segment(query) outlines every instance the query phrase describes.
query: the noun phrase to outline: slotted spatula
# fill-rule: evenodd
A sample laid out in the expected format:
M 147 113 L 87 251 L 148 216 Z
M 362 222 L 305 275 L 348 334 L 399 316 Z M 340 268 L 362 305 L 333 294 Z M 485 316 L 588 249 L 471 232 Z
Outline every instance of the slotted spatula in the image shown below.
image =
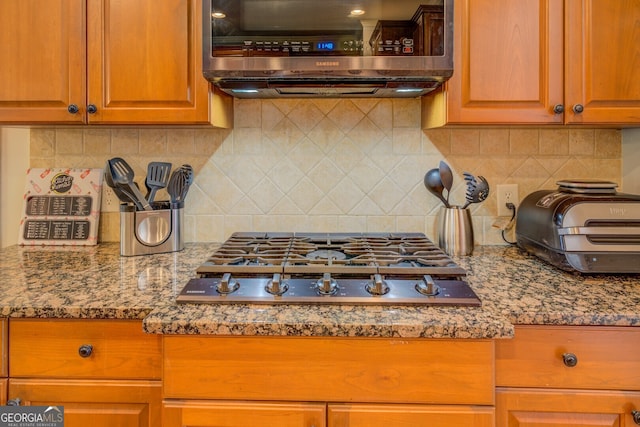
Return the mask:
M 171 163 L 165 162 L 149 162 L 147 169 L 147 173 L 145 183 L 147 190 L 146 198 L 149 204 L 153 203 L 157 190 L 161 189 L 166 187 L 169 180 L 171 167 Z
M 113 178 L 115 184 L 128 188 L 135 202 L 140 203 L 144 210 L 154 210 L 140 191 L 134 181 L 134 172 L 130 165 L 123 159 L 118 157 L 116 157 L 109 160 L 108 161 L 112 174 Z

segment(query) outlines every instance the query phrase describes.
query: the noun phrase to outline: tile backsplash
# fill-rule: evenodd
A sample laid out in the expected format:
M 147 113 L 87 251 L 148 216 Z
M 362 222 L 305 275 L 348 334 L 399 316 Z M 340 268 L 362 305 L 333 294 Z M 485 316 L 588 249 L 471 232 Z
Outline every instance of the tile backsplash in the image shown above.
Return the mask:
M 176 165 L 190 163 L 196 170 L 195 182 L 186 200 L 185 215 L 185 242 L 222 242 L 234 231 L 416 231 L 434 238 L 434 227 L 440 204 L 423 186 L 424 174 L 444 159 L 454 171 L 453 204 L 463 204 L 465 191 L 464 170 L 486 177 L 492 187 L 502 183 L 518 183 L 520 198 L 537 189 L 554 188 L 556 180 L 568 178 L 596 178 L 621 182 L 621 131 L 616 129 L 569 128 L 473 127 L 422 130 L 420 126 L 420 101 L 416 99 L 319 99 L 315 100 L 235 100 L 235 123 L 233 129 L 61 127 L 31 129 L 30 163 L 31 167 L 103 167 L 108 157 L 124 157 L 134 168 L 139 185 L 143 186 L 148 161 L 169 161 Z M 476 244 L 504 244 L 498 229 L 493 227 L 497 211 L 495 193 L 484 202 L 472 206 Z M 101 217 L 100 241 L 119 241 L 119 213 L 105 212 Z M 166 193 L 159 192 L 156 199 L 161 200 Z

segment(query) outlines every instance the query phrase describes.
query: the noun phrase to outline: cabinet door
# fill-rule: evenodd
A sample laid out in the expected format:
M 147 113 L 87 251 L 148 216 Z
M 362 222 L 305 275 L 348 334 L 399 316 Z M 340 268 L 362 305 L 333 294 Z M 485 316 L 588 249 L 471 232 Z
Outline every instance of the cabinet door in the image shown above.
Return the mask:
M 64 406 L 65 427 L 110 427 L 117 426 L 156 427 L 161 425 L 161 381 L 119 381 L 53 380 L 24 380 L 10 379 L 8 398 L 13 399 L 19 398 L 22 405 L 41 406 Z
M 7 319 L 0 319 L 0 377 L 6 377 L 8 374 L 8 332 L 8 323 Z
M 336 404 L 330 404 L 328 410 L 328 425 L 332 427 L 418 427 L 422 426 L 429 427 L 494 427 L 494 407 L 472 406 L 461 406 L 397 405 Z
M 6 405 L 7 399 L 7 395 L 8 381 L 6 378 L 2 378 L 1 380 L 0 378 L 0 405 Z
M 565 73 L 566 89 L 566 123 L 598 123 L 619 124 L 640 123 L 640 33 L 638 27 L 640 20 L 640 3 L 636 0 L 566 0 L 566 69 Z M 585 110 L 576 114 L 571 108 L 580 104 Z
M 208 84 L 202 75 L 201 58 L 201 2 L 196 0 L 87 0 L 87 18 L 88 90 L 87 105 L 96 105 L 96 113 L 87 115 L 89 123 L 208 123 Z
M 462 123 L 562 123 L 562 114 L 554 114 L 552 106 L 563 103 L 562 80 L 563 58 L 562 39 L 562 26 L 563 6 L 561 0 L 462 0 L 455 3 L 454 44 L 454 74 L 446 85 L 446 122 L 451 124 Z
M 595 427 L 634 426 L 632 410 L 640 410 L 640 393 L 634 392 L 600 391 L 586 391 L 562 389 L 551 390 L 539 389 L 520 389 L 498 388 L 496 395 L 496 425 L 506 427 Z
M 85 102 L 86 75 L 85 56 L 85 0 L 31 0 L 27 1 L 0 1 L 0 56 L 2 63 L 0 67 L 0 122 L 10 123 L 83 122 L 83 114 L 69 114 L 68 109 L 72 103 L 82 108 Z
M 325 404 L 315 403 L 267 403 L 197 401 L 165 400 L 163 406 L 163 427 L 179 427 L 188 426 L 211 427 L 243 427 L 266 426 L 291 427 L 324 427 L 326 423 L 326 411 Z

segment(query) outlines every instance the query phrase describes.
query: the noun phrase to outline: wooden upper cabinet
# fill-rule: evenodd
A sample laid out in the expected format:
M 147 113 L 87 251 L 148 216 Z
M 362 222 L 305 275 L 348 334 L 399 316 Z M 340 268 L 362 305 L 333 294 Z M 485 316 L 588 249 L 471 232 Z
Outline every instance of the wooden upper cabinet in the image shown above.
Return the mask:
M 87 0 L 87 27 L 88 87 L 87 104 L 96 106 L 98 111 L 88 116 L 89 123 L 207 123 L 209 118 L 208 107 L 208 84 L 202 75 L 201 59 L 202 55 L 201 4 L 196 0 Z
M 640 53 L 640 33 L 636 28 L 640 18 L 640 8 L 636 0 L 580 0 L 456 0 L 454 15 L 454 74 L 441 92 L 423 98 L 423 126 L 430 127 L 451 124 L 561 124 L 566 123 L 637 125 L 640 121 L 640 81 L 637 77 Z M 582 112 L 574 113 L 573 106 L 582 106 Z
M 41 0 L 15 1 L 0 1 L 0 56 L 2 63 L 0 67 L 0 122 L 11 123 L 75 122 L 82 123 L 84 118 L 79 114 L 73 115 L 68 112 L 68 107 L 72 104 L 84 105 L 86 94 L 86 71 L 85 54 L 86 48 L 85 25 L 85 0 Z
M 0 57 L 4 59 L 0 72 L 0 123 L 26 123 L 180 124 L 209 123 L 209 103 L 208 84 L 201 73 L 201 3 L 195 0 L 31 0 L 29 1 L 0 1 Z M 77 112 L 68 112 L 73 106 L 77 106 Z
M 447 85 L 448 123 L 562 123 L 562 115 L 553 114 L 553 105 L 562 103 L 562 2 L 557 0 L 466 0 L 456 2 L 455 13 L 454 75 Z
M 584 123 L 631 124 L 640 125 L 640 3 L 636 0 L 566 0 L 566 36 L 567 45 L 565 75 L 566 123 Z M 582 105 L 585 110 L 581 113 L 577 114 L 572 111 L 574 105 Z

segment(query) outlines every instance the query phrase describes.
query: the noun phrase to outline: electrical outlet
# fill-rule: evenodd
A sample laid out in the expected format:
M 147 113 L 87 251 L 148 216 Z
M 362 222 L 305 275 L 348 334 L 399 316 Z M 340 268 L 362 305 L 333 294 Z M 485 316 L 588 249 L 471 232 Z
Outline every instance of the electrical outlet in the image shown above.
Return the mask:
M 514 212 L 505 205 L 508 203 L 513 203 L 517 207 L 519 201 L 518 194 L 518 184 L 503 184 L 501 185 L 497 185 L 496 193 L 497 195 L 497 206 L 498 216 L 507 216 L 511 217 Z
M 101 208 L 101 212 L 119 212 L 119 207 L 121 202 L 114 192 L 113 189 L 106 185 L 102 185 Z

